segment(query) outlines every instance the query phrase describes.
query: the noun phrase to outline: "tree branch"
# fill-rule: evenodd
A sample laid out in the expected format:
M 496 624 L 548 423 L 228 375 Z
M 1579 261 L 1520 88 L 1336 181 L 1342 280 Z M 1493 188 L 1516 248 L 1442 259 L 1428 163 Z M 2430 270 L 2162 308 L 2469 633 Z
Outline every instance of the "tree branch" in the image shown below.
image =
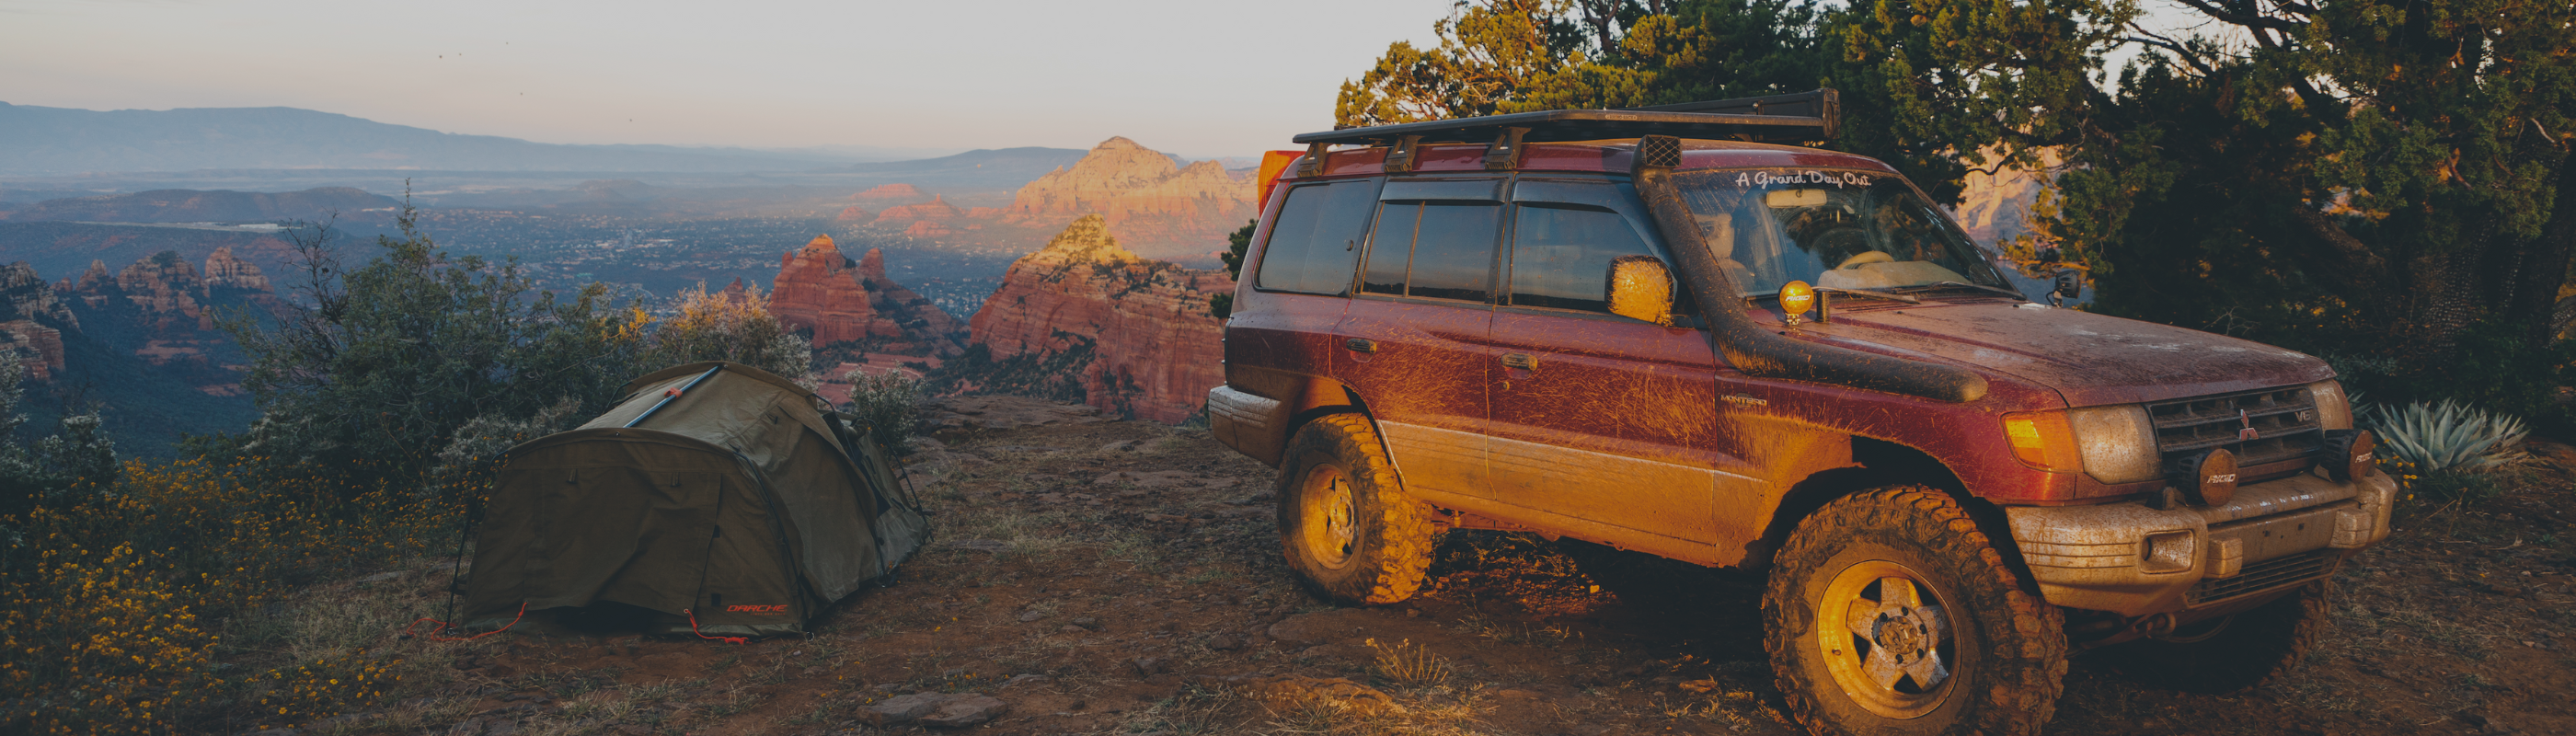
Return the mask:
M 2137 33 L 2140 37 L 2123 37 L 2118 40 L 2169 50 L 2204 76 L 2215 76 L 2214 69 L 2200 60 L 2196 54 L 2180 43 L 2146 30 L 2132 22 L 2130 30 Z
M 2365 289 L 2374 288 L 2385 281 L 2387 264 L 2384 258 L 2329 219 L 2323 212 L 2308 206 L 2293 207 L 2294 217 L 2313 234 L 2344 259 L 2344 267 L 2358 276 L 2349 279 L 2355 286 Z
M 2266 28 L 2288 32 L 2303 30 L 2307 24 L 2257 14 L 2233 12 L 2206 0 L 2179 0 L 2183 3 L 2214 19 L 2252 29 L 2257 28 Z

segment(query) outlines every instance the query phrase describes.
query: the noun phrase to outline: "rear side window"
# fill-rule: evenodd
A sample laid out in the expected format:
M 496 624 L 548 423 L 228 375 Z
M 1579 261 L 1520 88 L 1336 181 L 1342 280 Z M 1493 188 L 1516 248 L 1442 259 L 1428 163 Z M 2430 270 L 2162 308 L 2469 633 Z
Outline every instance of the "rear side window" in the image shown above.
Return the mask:
M 1613 259 L 1631 255 L 1664 256 L 1660 249 L 1653 246 L 1638 220 L 1622 210 L 1635 209 L 1623 186 L 1611 182 L 1522 181 L 1516 187 L 1509 269 L 1509 305 L 1607 312 L 1606 295 L 1608 268 Z
M 1256 289 L 1334 295 L 1347 294 L 1358 254 L 1358 245 L 1365 232 L 1376 198 L 1377 181 L 1355 180 L 1298 186 L 1288 190 L 1257 268 Z
M 1484 302 L 1488 296 L 1495 246 L 1502 208 L 1494 201 L 1389 202 L 1382 205 L 1363 279 L 1363 293 Z

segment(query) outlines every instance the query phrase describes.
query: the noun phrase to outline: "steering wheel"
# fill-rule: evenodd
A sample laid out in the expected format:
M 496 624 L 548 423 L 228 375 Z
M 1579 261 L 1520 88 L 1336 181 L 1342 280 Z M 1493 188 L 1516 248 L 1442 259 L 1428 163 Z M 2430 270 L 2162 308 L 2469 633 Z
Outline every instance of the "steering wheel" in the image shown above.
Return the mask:
M 1885 252 L 1872 250 L 1859 253 L 1844 260 L 1834 268 L 1838 270 L 1852 270 L 1864 265 L 1875 263 L 1890 262 L 1894 260 L 1893 256 Z

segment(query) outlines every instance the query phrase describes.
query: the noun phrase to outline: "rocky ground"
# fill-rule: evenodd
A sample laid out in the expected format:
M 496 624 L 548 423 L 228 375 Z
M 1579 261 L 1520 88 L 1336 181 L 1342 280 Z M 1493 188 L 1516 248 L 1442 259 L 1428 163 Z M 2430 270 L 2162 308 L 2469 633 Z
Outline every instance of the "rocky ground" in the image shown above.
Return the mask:
M 1599 591 L 1541 539 L 1494 533 L 1451 533 L 1425 593 L 1405 605 L 1341 609 L 1304 595 L 1280 562 L 1272 521 L 1275 473 L 1217 445 L 1203 432 L 1100 419 L 1085 408 L 1005 400 L 967 402 L 914 458 L 938 535 L 889 588 L 863 591 L 825 616 L 818 635 L 733 645 L 692 639 L 508 635 L 463 644 L 404 641 L 412 698 L 300 729 L 309 733 L 560 734 L 843 734 L 962 728 L 988 734 L 1789 734 L 1759 643 L 1755 586 L 1719 578 L 1689 610 L 1642 610 Z M 2117 734 L 2569 733 L 2576 728 L 2576 612 L 2576 537 L 2567 524 L 2576 451 L 2544 444 L 2538 461 L 2508 475 L 2501 491 L 2457 502 L 2427 496 L 2404 503 L 2398 535 L 2341 570 L 2335 629 L 2297 673 L 2245 695 L 2209 696 L 2146 688 L 2086 657 L 2076 659 L 2051 732 Z M 431 607 L 444 597 L 446 566 L 316 589 L 354 621 Z

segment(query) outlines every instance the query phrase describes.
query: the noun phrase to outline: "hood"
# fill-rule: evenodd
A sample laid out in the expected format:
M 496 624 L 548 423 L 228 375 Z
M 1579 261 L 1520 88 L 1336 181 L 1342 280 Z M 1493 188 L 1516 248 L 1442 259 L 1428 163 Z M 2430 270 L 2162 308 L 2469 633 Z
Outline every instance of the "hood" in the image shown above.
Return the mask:
M 1913 357 L 1942 359 L 2040 384 L 2058 391 L 2071 407 L 2159 401 L 2307 383 L 2334 377 L 2323 361 L 2298 352 L 2200 331 L 2073 310 L 1993 302 L 1927 303 L 1921 305 L 1834 312 L 1831 324 L 1803 326 L 1798 333 L 1806 338 L 1857 349 Z

